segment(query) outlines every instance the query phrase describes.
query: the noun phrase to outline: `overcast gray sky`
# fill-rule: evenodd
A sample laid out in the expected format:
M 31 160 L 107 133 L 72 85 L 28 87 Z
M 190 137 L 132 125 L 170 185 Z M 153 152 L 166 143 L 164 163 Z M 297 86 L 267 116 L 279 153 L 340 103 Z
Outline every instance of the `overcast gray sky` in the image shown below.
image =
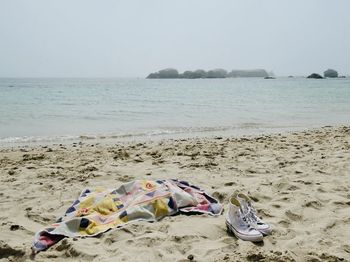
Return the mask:
M 122 1 L 116 0 L 0 0 L 0 77 L 127 77 L 134 76 L 145 77 L 148 73 L 167 67 L 174 67 L 181 71 L 200 68 L 207 69 L 215 68 L 238 69 L 264 68 L 273 71 L 278 75 L 303 75 L 313 72 L 322 72 L 329 67 L 337 69 L 340 74 L 350 74 L 350 0 L 195 0 L 126 0 Z

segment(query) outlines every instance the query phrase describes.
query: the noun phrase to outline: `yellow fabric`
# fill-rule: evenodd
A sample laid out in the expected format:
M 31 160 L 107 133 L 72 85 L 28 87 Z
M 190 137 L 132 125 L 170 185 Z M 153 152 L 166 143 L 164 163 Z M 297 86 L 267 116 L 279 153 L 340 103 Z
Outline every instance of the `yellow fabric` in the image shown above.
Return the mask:
M 111 197 L 112 196 L 108 195 L 104 197 L 103 200 L 99 201 L 93 208 L 95 211 L 103 215 L 108 215 L 112 213 L 114 213 L 118 210 L 115 205 L 115 203 Z
M 168 207 L 166 203 L 161 199 L 157 199 L 152 202 L 152 203 L 154 210 L 155 217 L 158 218 L 163 217 L 168 215 Z
M 90 208 L 93 204 L 95 200 L 95 196 L 94 195 L 90 195 L 92 196 L 89 196 L 85 199 L 79 203 L 78 207 L 79 209 L 86 208 Z

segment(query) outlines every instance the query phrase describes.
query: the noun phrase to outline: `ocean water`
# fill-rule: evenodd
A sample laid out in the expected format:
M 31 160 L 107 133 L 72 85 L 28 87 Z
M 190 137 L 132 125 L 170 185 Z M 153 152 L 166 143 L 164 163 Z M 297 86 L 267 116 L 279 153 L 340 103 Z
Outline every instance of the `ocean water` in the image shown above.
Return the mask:
M 209 136 L 215 134 L 242 134 L 316 127 L 327 125 L 337 125 L 350 124 L 350 79 L 336 79 L 314 80 L 302 78 L 280 78 L 273 80 L 256 78 L 177 80 L 115 79 L 9 79 L 2 78 L 0 82 L 0 143 L 15 143 L 35 141 L 62 141 L 89 138 L 124 138 L 168 136 L 173 137 L 180 135 L 186 137 L 202 135 Z

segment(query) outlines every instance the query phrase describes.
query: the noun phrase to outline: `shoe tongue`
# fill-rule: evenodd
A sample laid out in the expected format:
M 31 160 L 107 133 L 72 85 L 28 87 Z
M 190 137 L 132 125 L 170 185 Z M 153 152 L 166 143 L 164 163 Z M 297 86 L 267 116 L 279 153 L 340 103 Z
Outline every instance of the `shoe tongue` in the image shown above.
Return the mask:
M 242 199 L 238 198 L 238 200 L 240 204 L 240 208 L 243 214 L 248 214 L 249 212 L 249 207 L 247 203 L 247 202 Z

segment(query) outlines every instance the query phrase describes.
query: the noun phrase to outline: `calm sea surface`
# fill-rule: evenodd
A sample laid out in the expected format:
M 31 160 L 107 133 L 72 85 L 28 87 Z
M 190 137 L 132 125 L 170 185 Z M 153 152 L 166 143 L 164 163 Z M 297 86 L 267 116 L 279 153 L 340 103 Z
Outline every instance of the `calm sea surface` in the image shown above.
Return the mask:
M 188 136 L 220 134 L 245 134 L 263 131 L 290 130 L 328 125 L 350 124 L 350 79 L 336 79 L 312 80 L 301 78 L 281 78 L 273 80 L 255 79 L 237 79 L 171 80 L 119 79 L 0 79 L 0 143 L 10 143 L 34 141 L 67 140 L 76 139 L 82 136 L 95 137 L 152 137 L 166 135 L 171 137 L 177 135 Z

